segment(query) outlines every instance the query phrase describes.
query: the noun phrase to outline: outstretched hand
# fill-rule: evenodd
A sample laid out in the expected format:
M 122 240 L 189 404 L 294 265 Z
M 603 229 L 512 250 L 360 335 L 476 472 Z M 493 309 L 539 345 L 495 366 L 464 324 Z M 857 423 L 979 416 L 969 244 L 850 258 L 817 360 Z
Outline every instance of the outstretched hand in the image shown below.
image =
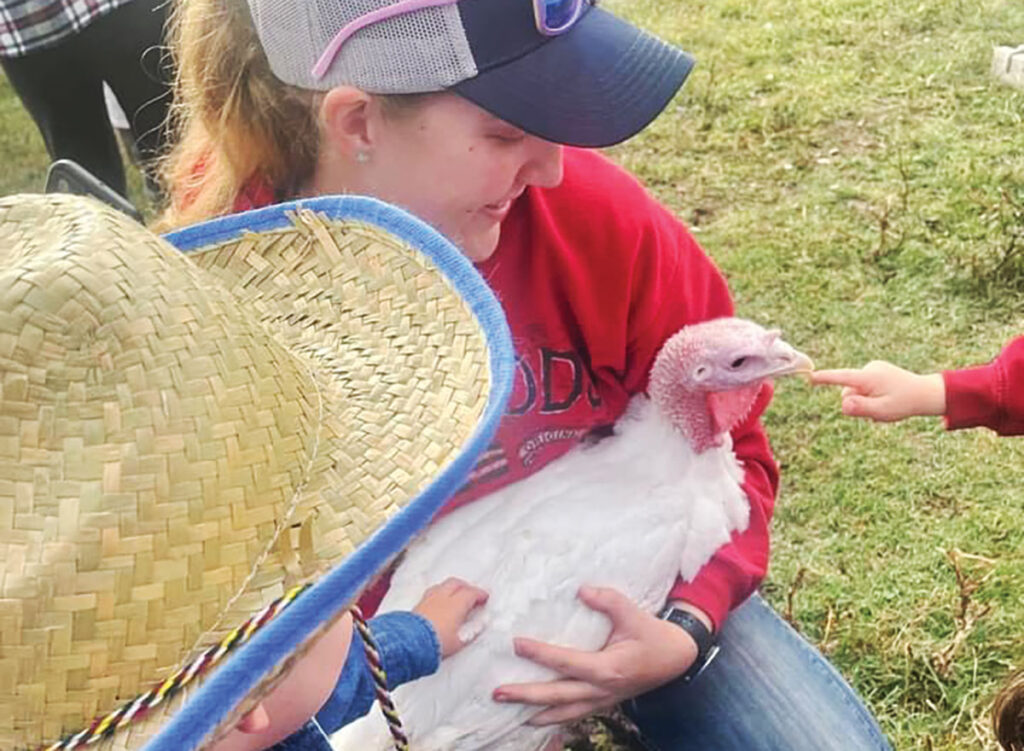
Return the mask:
M 842 385 L 841 408 L 845 415 L 870 419 L 880 422 L 894 422 L 913 416 L 934 415 L 943 415 L 946 410 L 945 384 L 940 374 L 920 375 L 883 361 L 874 361 L 859 369 L 818 370 L 810 373 L 810 381 L 816 385 Z
M 685 672 L 697 657 L 697 645 L 689 635 L 677 626 L 642 610 L 623 594 L 611 588 L 582 587 L 579 591 L 579 599 L 589 607 L 608 616 L 614 628 L 606 644 L 600 651 L 589 652 L 521 638 L 514 640 L 517 655 L 553 669 L 563 677 L 547 682 L 502 685 L 494 691 L 494 700 L 505 702 L 519 702 L 546 708 L 531 719 L 532 725 L 552 725 L 576 720 L 662 685 Z

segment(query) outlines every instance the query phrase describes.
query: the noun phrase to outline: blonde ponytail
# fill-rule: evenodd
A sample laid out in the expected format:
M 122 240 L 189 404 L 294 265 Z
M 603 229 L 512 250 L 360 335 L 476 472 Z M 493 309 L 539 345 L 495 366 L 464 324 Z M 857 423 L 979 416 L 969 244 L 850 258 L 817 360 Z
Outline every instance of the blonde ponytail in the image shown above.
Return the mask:
M 177 69 L 173 120 L 177 143 L 163 163 L 162 174 L 170 197 L 168 209 L 158 224 L 163 231 L 231 212 L 236 197 L 247 181 L 256 176 L 286 195 L 294 194 L 313 175 L 320 138 L 317 120 L 318 94 L 281 83 L 273 74 L 259 43 L 245 0 L 179 0 L 171 19 L 170 42 Z

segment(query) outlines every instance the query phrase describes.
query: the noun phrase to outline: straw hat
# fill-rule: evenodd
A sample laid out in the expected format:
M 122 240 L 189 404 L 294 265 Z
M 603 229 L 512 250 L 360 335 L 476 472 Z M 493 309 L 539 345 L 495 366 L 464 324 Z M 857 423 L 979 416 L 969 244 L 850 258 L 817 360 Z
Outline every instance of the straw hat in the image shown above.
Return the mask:
M 235 655 L 211 671 L 196 658 L 233 641 L 232 629 L 276 614 L 303 585 L 334 565 L 331 589 L 303 593 L 292 607 L 307 618 L 315 604 L 319 623 L 292 621 L 258 669 L 246 658 L 234 698 L 273 678 L 285 659 L 332 619 L 429 519 L 461 482 L 493 432 L 511 382 L 511 349 L 499 306 L 468 262 L 445 239 L 405 213 L 370 199 L 332 198 L 300 202 L 206 223 L 170 237 L 187 255 L 125 217 L 86 198 L 21 195 L 0 201 L 0 748 L 71 747 L 103 732 L 112 736 L 99 747 L 136 748 L 178 710 L 191 687 L 232 667 Z M 223 721 L 233 707 L 222 707 L 210 723 Z M 286 609 L 270 626 L 288 625 Z

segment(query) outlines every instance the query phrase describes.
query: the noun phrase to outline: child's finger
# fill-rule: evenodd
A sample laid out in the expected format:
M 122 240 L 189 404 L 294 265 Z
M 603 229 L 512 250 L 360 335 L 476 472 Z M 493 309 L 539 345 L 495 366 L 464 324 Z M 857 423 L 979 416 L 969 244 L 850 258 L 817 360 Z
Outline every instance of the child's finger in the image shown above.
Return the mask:
M 891 402 L 883 398 L 855 395 L 842 399 L 842 410 L 844 414 L 853 417 L 869 419 L 878 422 L 890 422 L 899 419 L 900 415 L 894 412 Z
M 474 588 L 465 581 L 457 577 L 449 577 L 427 590 L 435 592 L 439 595 L 452 596 L 467 587 Z
M 464 581 L 456 577 L 449 577 L 431 588 L 441 593 L 448 594 L 452 594 L 467 584 Z
M 461 618 L 465 618 L 476 608 L 486 603 L 489 596 L 487 592 L 479 588 L 466 584 L 454 593 L 452 597 L 455 606 Z
M 488 601 L 489 597 L 489 593 L 483 590 L 474 587 L 474 599 L 473 601 L 475 606 L 482 606 Z
M 833 369 L 812 371 L 809 375 L 811 382 L 816 385 L 837 385 L 864 389 L 869 383 L 869 376 L 859 369 Z
M 870 399 L 856 395 L 850 395 L 843 398 L 841 404 L 842 413 L 851 417 L 874 419 L 872 404 Z

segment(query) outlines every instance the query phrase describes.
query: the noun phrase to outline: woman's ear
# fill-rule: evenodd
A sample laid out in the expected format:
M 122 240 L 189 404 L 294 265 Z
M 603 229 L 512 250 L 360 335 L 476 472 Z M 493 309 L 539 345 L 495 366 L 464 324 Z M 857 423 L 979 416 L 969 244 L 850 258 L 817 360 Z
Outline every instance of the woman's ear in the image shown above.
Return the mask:
M 371 95 L 359 89 L 348 86 L 341 86 L 332 89 L 323 96 L 320 107 L 320 114 L 325 140 L 333 146 L 337 151 L 351 159 L 359 160 L 359 154 L 367 154 L 372 148 L 374 130 L 372 120 L 378 113 L 376 103 Z

